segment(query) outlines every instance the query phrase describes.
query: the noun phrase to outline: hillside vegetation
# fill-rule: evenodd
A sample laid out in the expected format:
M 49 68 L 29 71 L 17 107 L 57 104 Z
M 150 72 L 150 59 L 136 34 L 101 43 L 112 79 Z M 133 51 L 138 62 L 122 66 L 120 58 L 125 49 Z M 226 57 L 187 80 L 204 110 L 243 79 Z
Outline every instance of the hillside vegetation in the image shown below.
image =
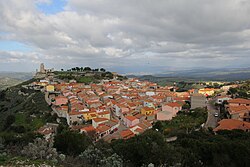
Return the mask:
M 236 88 L 230 88 L 228 92 L 228 94 L 232 96 L 232 97 L 245 98 L 250 98 L 250 80 L 247 81 L 238 87 Z
M 31 134 L 36 130 L 42 126 L 47 122 L 55 122 L 56 117 L 51 115 L 51 109 L 46 102 L 44 98 L 44 94 L 42 92 L 33 90 L 29 90 L 22 87 L 23 84 L 27 84 L 35 80 L 29 80 L 29 81 L 7 89 L 0 92 L 0 115 L 1 113 L 0 122 L 0 137 L 3 137 L 7 143 L 12 142 L 20 141 L 21 138 L 25 138 Z M 30 138 L 31 140 L 34 138 Z

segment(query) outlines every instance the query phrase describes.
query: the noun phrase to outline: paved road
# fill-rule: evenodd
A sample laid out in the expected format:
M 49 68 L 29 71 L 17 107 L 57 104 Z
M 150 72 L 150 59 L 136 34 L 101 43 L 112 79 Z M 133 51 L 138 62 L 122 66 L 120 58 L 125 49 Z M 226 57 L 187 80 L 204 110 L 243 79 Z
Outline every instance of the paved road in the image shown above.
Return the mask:
M 217 126 L 219 119 L 219 117 L 215 117 L 214 114 L 214 113 L 218 112 L 216 113 L 219 113 L 219 109 L 218 111 L 214 105 L 213 105 L 215 100 L 213 99 L 209 99 L 211 100 L 208 100 L 207 104 L 208 116 L 207 121 L 205 125 L 206 128 L 211 127 L 211 128 L 215 128 Z

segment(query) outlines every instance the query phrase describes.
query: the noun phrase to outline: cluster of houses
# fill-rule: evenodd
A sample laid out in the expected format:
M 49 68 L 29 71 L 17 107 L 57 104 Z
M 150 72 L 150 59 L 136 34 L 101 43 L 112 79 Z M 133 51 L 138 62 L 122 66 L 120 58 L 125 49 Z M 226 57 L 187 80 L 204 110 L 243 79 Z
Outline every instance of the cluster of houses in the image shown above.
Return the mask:
M 233 99 L 227 96 L 219 96 L 217 99 L 217 103 L 220 104 L 221 104 L 225 101 L 226 101 L 225 108 L 227 112 L 228 116 L 229 119 L 224 119 L 218 122 L 219 126 L 214 129 L 214 131 L 225 130 L 239 129 L 248 132 L 250 132 L 250 99 L 237 98 Z
M 140 81 L 137 79 L 130 79 L 122 81 L 116 80 L 105 80 L 98 84 L 94 84 L 86 85 L 82 83 L 78 83 L 73 80 L 68 83 L 62 82 L 54 82 L 45 79 L 38 82 L 33 82 L 32 85 L 35 89 L 42 89 L 45 93 L 46 100 L 51 106 L 54 112 L 60 117 L 66 118 L 68 125 L 72 127 L 79 127 L 80 132 L 90 133 L 95 134 L 95 139 L 98 140 L 102 138 L 124 138 L 126 139 L 134 135 L 139 134 L 152 127 L 152 122 L 159 120 L 170 120 L 181 110 L 183 105 L 191 101 L 193 95 L 195 95 L 194 91 L 180 92 L 169 91 L 174 88 L 171 86 L 161 87 L 154 83 L 146 81 Z M 206 101 L 205 96 L 206 91 L 201 96 L 203 100 L 200 103 L 200 107 L 204 107 Z
M 121 138 L 123 139 L 127 139 L 143 132 L 148 129 L 152 128 L 152 122 L 157 121 L 170 120 L 175 117 L 178 111 L 182 110 L 183 105 L 192 103 L 190 108 L 205 107 L 207 102 L 207 97 L 212 95 L 218 90 L 211 88 L 207 88 L 196 90 L 193 89 L 185 92 L 176 92 L 170 90 L 175 90 L 175 86 L 167 86 L 163 87 L 159 86 L 155 83 L 140 80 L 134 78 L 121 81 L 117 80 L 104 80 L 98 84 L 94 84 L 86 85 L 82 83 L 77 83 L 74 79 L 67 83 L 60 81 L 52 81 L 49 79 L 40 80 L 40 82 L 34 82 L 30 85 L 35 89 L 40 89 L 45 92 L 45 99 L 51 106 L 54 112 L 60 117 L 66 118 L 68 126 L 78 130 L 82 133 L 86 133 L 93 136 L 96 141 L 100 139 L 109 140 Z M 226 100 L 229 102 L 228 109 L 232 119 L 244 119 L 247 117 L 249 122 L 249 112 L 247 116 L 245 111 L 249 111 L 249 106 L 250 100 L 246 100 L 232 99 L 228 97 L 221 97 L 217 99 L 218 104 Z

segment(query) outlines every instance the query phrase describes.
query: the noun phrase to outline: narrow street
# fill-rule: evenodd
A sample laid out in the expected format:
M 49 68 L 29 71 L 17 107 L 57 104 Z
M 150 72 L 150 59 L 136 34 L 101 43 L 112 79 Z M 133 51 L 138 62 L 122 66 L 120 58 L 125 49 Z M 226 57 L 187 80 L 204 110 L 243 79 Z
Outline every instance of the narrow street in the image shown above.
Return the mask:
M 214 105 L 214 101 L 216 100 L 212 99 L 209 99 L 207 103 L 208 116 L 205 126 L 207 129 L 208 127 L 215 128 L 217 125 L 219 120 L 219 116 L 217 117 L 214 116 L 215 113 L 221 114 L 219 112 Z

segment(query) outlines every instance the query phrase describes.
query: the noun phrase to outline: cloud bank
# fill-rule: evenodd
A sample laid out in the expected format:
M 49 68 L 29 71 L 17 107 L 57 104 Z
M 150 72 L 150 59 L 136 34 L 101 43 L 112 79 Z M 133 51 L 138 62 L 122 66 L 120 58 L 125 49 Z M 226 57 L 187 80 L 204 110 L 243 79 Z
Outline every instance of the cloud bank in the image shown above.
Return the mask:
M 209 68 L 232 67 L 244 67 L 249 66 L 250 58 L 250 1 L 246 0 L 169 0 L 160 0 L 156 1 L 150 0 L 95 0 L 91 1 L 87 0 L 61 0 L 64 6 L 56 11 L 56 4 L 51 0 L 9 0 L 7 1 L 0 1 L 0 41 L 12 41 L 21 43 L 25 46 L 32 48 L 27 51 L 13 49 L 13 51 L 4 49 L 0 50 L 0 70 L 20 70 L 27 71 L 34 70 L 42 61 L 49 66 L 59 69 L 64 68 L 66 69 L 75 66 L 90 66 L 94 68 L 103 67 L 115 71 L 126 73 L 160 73 L 169 70 L 205 67 Z M 41 8 L 40 5 L 47 5 L 47 8 Z M 52 14 L 52 9 L 57 12 Z

